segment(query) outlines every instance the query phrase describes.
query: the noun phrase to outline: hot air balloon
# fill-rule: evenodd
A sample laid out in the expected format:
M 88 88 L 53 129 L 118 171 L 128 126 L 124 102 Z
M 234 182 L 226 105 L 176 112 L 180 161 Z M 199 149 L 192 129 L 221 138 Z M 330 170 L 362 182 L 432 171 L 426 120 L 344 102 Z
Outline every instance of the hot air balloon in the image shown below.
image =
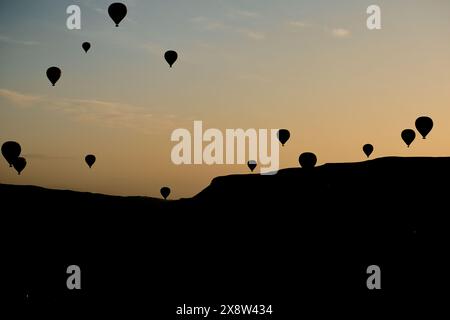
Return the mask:
M 416 128 L 421 135 L 422 135 L 423 139 L 426 139 L 426 137 L 431 131 L 433 127 L 433 120 L 429 117 L 423 116 L 416 119 L 415 124 Z
M 13 141 L 9 141 L 7 142 L 6 142 L 2 145 L 1 150 L 2 154 L 11 167 L 13 166 L 13 161 L 19 157 L 21 152 L 21 147 L 17 142 Z
M 307 169 L 313 169 L 317 162 L 317 158 L 315 154 L 310 152 L 304 152 L 306 153 L 302 153 L 299 157 L 299 163 L 301 167 Z
M 403 140 L 406 144 L 408 148 L 415 139 L 416 135 L 415 131 L 411 129 L 406 129 L 402 131 L 401 136 Z
M 253 160 L 249 160 L 247 163 L 248 167 L 251 171 L 252 173 L 254 170 L 257 166 L 257 162 Z
M 19 176 L 23 170 L 26 166 L 27 163 L 25 158 L 21 157 L 17 157 L 19 158 L 14 159 L 13 164 L 14 167 L 18 173 Z
M 121 3 L 112 3 L 108 8 L 108 13 L 109 15 L 116 25 L 116 27 L 118 27 L 120 22 L 124 19 L 127 13 L 127 8 L 125 4 Z
M 281 129 L 277 132 L 277 136 L 279 140 L 282 145 L 283 147 L 287 141 L 288 141 L 290 137 L 290 133 L 289 130 L 285 129 Z
M 374 149 L 373 145 L 371 144 L 365 144 L 363 147 L 363 151 L 366 155 L 368 159 L 372 153 L 373 153 Z
M 89 50 L 91 46 L 92 45 L 88 42 L 84 42 L 82 45 L 83 50 L 87 53 Z
M 85 161 L 88 165 L 90 169 L 95 162 L 96 160 L 96 157 L 94 155 L 90 154 L 85 156 Z
M 170 195 L 171 191 L 169 187 L 162 187 L 160 190 L 160 192 L 164 199 L 168 199 L 166 198 Z
M 49 80 L 52 84 L 54 87 L 56 83 L 60 78 L 61 76 L 61 69 L 57 67 L 54 66 L 47 69 L 46 73 Z
M 170 50 L 168 51 L 166 51 L 164 55 L 164 56 L 165 59 L 171 68 L 174 63 L 175 63 L 178 57 L 178 55 L 176 51 Z

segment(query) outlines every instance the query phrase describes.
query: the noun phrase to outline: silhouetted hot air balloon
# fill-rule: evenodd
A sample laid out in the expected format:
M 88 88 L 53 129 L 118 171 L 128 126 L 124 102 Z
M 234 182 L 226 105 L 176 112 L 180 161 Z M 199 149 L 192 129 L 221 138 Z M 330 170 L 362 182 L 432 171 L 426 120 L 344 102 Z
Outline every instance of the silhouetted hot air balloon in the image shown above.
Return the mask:
M 302 153 L 299 157 L 299 164 L 300 164 L 302 168 L 309 169 L 314 168 L 317 162 L 317 158 L 315 154 L 310 152 L 304 152 L 306 153 Z
M 92 45 L 88 42 L 84 42 L 82 45 L 83 50 L 87 53 L 89 50 L 91 46 Z
M 18 158 L 20 155 L 21 151 L 21 147 L 17 142 L 13 141 L 7 141 L 2 145 L 1 150 L 2 154 L 11 167 L 13 166 L 13 164 L 14 160 Z
M 108 13 L 109 15 L 116 25 L 116 27 L 118 27 L 120 22 L 124 19 L 127 14 L 127 8 L 125 4 L 121 3 L 112 3 L 108 8 Z
M 96 157 L 94 155 L 90 154 L 85 156 L 85 161 L 88 165 L 90 169 L 95 162 L 96 160 Z
M 19 157 L 14 159 L 13 164 L 14 167 L 18 173 L 19 176 L 23 170 L 26 166 L 27 163 L 25 158 L 21 157 Z
M 248 167 L 251 171 L 252 173 L 254 170 L 257 166 L 257 162 L 253 160 L 249 160 L 247 163 Z
M 416 135 L 415 131 L 411 129 L 406 129 L 402 131 L 401 136 L 403 140 L 406 144 L 408 148 L 415 139 Z
M 373 153 L 374 149 L 373 145 L 371 144 L 365 144 L 363 147 L 363 151 L 366 155 L 368 159 L 372 153 Z
M 61 76 L 61 69 L 57 67 L 54 66 L 47 69 L 46 73 L 49 80 L 52 84 L 54 87 L 56 83 L 60 78 Z
M 426 137 L 431 131 L 433 127 L 433 120 L 429 117 L 423 116 L 416 119 L 415 124 L 416 128 L 421 135 L 422 135 L 423 139 L 426 139 Z
M 164 199 L 168 199 L 166 198 L 170 195 L 171 191 L 169 187 L 162 187 L 160 190 L 160 192 Z
M 178 55 L 176 51 L 170 50 L 168 51 L 166 51 L 164 55 L 164 56 L 165 59 L 171 68 L 174 63 L 175 63 L 178 57 Z
M 290 133 L 289 130 L 285 129 L 281 129 L 277 132 L 277 136 L 279 140 L 282 145 L 283 147 L 287 141 L 288 141 L 290 137 Z

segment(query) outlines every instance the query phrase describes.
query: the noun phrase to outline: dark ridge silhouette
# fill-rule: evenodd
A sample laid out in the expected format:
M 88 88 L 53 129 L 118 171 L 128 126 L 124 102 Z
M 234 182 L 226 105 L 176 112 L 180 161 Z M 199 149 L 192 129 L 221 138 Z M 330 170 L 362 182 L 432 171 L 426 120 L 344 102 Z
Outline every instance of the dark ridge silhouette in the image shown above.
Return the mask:
M 97 194 L 0 184 L 1 206 L 15 210 L 2 211 L 2 225 L 7 226 L 4 259 L 8 271 L 4 274 L 2 287 L 12 287 L 9 297 L 23 297 L 25 291 L 30 294 L 32 302 L 51 310 L 57 305 L 65 310 L 86 311 L 93 307 L 111 311 L 111 304 L 130 312 L 152 311 L 152 315 L 170 315 L 176 306 L 185 303 L 230 303 L 229 299 L 243 303 L 271 303 L 278 312 L 276 319 L 298 313 L 300 303 L 302 312 L 312 311 L 322 315 L 358 308 L 372 312 L 412 312 L 411 305 L 421 305 L 424 295 L 431 296 L 436 292 L 433 286 L 440 283 L 444 271 L 448 271 L 445 251 L 441 251 L 440 227 L 449 226 L 446 222 L 450 158 L 407 158 L 387 157 L 362 162 L 327 164 L 312 168 L 293 168 L 280 170 L 276 175 L 234 175 L 214 178 L 210 185 L 192 198 L 173 201 L 143 197 L 120 197 Z M 83 289 L 77 293 L 64 288 L 67 275 L 64 269 L 71 264 L 78 264 L 82 268 Z M 382 269 L 382 290 L 377 292 L 366 289 L 366 268 L 374 263 Z

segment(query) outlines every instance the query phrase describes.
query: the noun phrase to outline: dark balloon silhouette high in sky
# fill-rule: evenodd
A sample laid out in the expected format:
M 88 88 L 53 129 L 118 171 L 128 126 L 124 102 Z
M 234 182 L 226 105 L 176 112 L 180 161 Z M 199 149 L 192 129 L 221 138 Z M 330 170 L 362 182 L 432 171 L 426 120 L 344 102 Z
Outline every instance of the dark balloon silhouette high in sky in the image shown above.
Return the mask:
M 21 151 L 21 147 L 17 142 L 13 141 L 7 141 L 2 145 L 1 150 L 2 154 L 8 163 L 11 168 L 13 165 L 14 160 L 18 158 L 20 155 Z
M 83 50 L 87 53 L 89 50 L 91 46 L 92 45 L 88 42 L 84 42 L 82 45 Z
M 317 162 L 317 158 L 315 154 L 310 152 L 304 152 L 306 153 L 302 153 L 299 157 L 299 163 L 301 167 L 306 169 L 310 169 L 314 168 Z
M 164 56 L 165 59 L 171 68 L 174 63 L 175 63 L 178 57 L 178 55 L 176 51 L 170 50 L 168 51 L 166 51 L 164 55 Z
M 108 8 L 108 13 L 110 17 L 114 22 L 116 26 L 117 27 L 118 27 L 120 22 L 124 19 L 127 14 L 127 8 L 125 4 L 121 3 L 112 3 Z
M 257 166 L 257 162 L 253 160 L 249 160 L 247 163 L 248 168 L 251 170 L 252 173 Z
M 60 78 L 62 73 L 60 68 L 54 66 L 49 68 L 48 68 L 46 72 L 47 77 L 52 84 L 54 87 L 56 83 Z
M 368 159 L 372 153 L 373 153 L 374 149 L 373 145 L 371 144 L 365 144 L 363 147 L 363 151 L 367 157 Z
M 19 176 L 23 170 L 26 166 L 27 163 L 25 158 L 21 157 L 17 157 L 19 158 L 14 159 L 13 164 L 13 166 L 16 170 L 18 174 Z
M 421 135 L 422 135 L 423 139 L 426 139 L 426 136 L 430 133 L 433 128 L 433 120 L 429 117 L 423 116 L 416 119 L 415 124 L 416 128 Z
M 285 129 L 280 129 L 277 133 L 278 140 L 279 140 L 282 145 L 283 147 L 287 141 L 288 141 L 290 137 L 290 133 L 289 130 Z
M 85 156 L 85 161 L 89 167 L 90 169 L 92 166 L 96 161 L 96 157 L 94 155 L 90 154 Z
M 406 144 L 408 148 L 409 148 L 412 143 L 415 139 L 416 135 L 415 131 L 411 129 L 406 129 L 402 131 L 401 136 L 403 140 Z
M 160 190 L 160 192 L 164 199 L 168 199 L 166 198 L 170 195 L 171 191 L 169 187 L 162 187 Z

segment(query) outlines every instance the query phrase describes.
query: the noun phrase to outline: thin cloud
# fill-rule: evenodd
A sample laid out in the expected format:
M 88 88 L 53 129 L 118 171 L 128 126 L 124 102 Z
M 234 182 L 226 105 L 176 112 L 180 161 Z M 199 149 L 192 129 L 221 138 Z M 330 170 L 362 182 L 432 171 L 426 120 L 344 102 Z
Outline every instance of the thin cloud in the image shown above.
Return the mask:
M 349 38 L 351 35 L 351 31 L 347 29 L 343 28 L 330 28 L 326 26 L 316 25 L 304 22 L 304 21 L 299 20 L 296 20 L 292 21 L 287 21 L 286 24 L 292 30 L 308 28 L 311 28 L 311 30 L 321 30 L 326 33 L 327 33 L 336 38 L 344 39 L 345 38 Z
M 304 28 L 310 25 L 303 21 L 288 21 L 286 24 L 291 27 L 294 28 Z
M 14 106 L 23 106 L 25 105 L 65 113 L 73 120 L 81 122 L 93 123 L 112 128 L 119 128 L 132 129 L 144 133 L 149 134 L 162 129 L 166 129 L 172 127 L 180 120 L 167 115 L 158 115 L 156 116 L 149 112 L 147 108 L 124 103 L 89 99 L 69 99 L 30 95 L 6 89 L 0 88 L 0 98 L 6 99 Z
M 339 38 L 346 38 L 350 37 L 351 33 L 350 30 L 341 28 L 335 28 L 331 30 L 331 33 L 334 37 Z
M 256 40 L 261 40 L 265 39 L 265 34 L 263 33 L 250 30 L 248 30 L 242 29 L 244 30 L 239 30 L 240 33 L 251 39 Z
M 4 35 L 0 35 L 0 42 L 8 43 L 13 44 L 23 45 L 28 46 L 39 45 L 39 42 L 35 41 L 27 41 L 15 39 L 12 38 Z
M 148 42 L 141 45 L 143 49 L 155 56 L 162 56 L 165 51 L 165 48 L 161 45 L 157 43 L 153 42 Z
M 257 18 L 261 17 L 261 14 L 257 12 L 252 11 L 240 10 L 236 10 L 235 14 L 242 17 L 251 18 Z
M 234 26 L 230 24 L 226 24 L 222 21 L 209 19 L 205 17 L 199 16 L 201 17 L 195 17 L 190 19 L 191 22 L 196 24 L 205 30 L 210 31 L 226 31 L 242 35 L 253 40 L 262 40 L 266 38 L 265 34 L 261 32 L 255 30 L 239 28 Z
M 27 106 L 32 105 L 32 104 L 37 102 L 42 99 L 40 96 L 30 95 L 23 94 L 18 92 L 2 88 L 0 88 L 0 97 L 1 97 L 11 102 L 16 105 L 23 106 Z

